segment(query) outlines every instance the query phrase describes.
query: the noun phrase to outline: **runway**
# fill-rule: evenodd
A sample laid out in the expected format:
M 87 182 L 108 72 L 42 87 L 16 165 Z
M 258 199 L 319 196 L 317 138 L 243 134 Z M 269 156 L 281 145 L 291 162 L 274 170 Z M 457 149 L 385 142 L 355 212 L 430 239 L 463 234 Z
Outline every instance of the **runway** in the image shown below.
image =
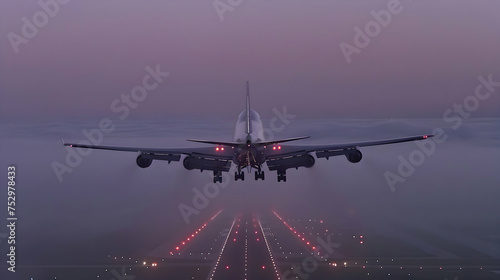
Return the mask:
M 246 280 L 257 279 L 279 280 L 298 279 L 458 279 L 466 278 L 483 279 L 497 279 L 500 263 L 499 259 L 484 257 L 467 257 L 471 250 L 461 250 L 457 244 L 449 254 L 457 257 L 443 258 L 430 254 L 428 248 L 417 248 L 414 244 L 426 243 L 435 246 L 437 240 L 428 239 L 417 242 L 405 242 L 406 238 L 389 238 L 379 233 L 353 228 L 340 228 L 326 218 L 310 217 L 285 217 L 275 210 L 236 213 L 229 211 L 219 210 L 203 223 L 188 226 L 175 240 L 167 240 L 164 244 L 153 250 L 150 256 L 124 256 L 109 254 L 99 263 L 88 265 L 20 265 L 18 273 L 27 279 L 119 279 L 127 280 L 142 279 L 200 279 L 205 280 L 238 279 Z M 438 248 L 437 254 L 442 254 L 448 248 Z M 73 278 L 76 270 L 82 278 Z

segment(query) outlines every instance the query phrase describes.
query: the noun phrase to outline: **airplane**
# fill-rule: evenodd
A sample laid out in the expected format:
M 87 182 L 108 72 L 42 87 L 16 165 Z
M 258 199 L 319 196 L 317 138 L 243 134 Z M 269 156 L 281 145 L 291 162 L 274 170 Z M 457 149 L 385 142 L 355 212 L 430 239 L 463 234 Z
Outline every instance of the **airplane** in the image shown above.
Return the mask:
M 310 168 L 315 164 L 315 157 L 311 154 L 315 153 L 316 158 L 326 158 L 344 155 L 350 163 L 359 163 L 363 157 L 359 147 L 374 146 L 422 140 L 427 139 L 435 135 L 423 135 L 391 139 L 339 144 L 319 145 L 281 145 L 284 143 L 309 138 L 309 136 L 267 141 L 264 138 L 264 128 L 259 114 L 250 107 L 250 93 L 249 82 L 246 80 L 246 107 L 238 116 L 235 128 L 233 142 L 208 140 L 186 139 L 189 141 L 214 145 L 216 147 L 182 148 L 161 148 L 125 147 L 90 145 L 63 142 L 64 146 L 79 148 L 134 152 L 139 153 L 135 163 L 142 168 L 148 168 L 154 160 L 161 160 L 169 162 L 179 161 L 184 154 L 183 165 L 188 170 L 197 169 L 201 171 L 208 170 L 213 172 L 213 183 L 222 183 L 222 172 L 229 172 L 233 162 L 237 168 L 234 175 L 235 181 L 245 180 L 245 174 L 242 170 L 246 167 L 249 174 L 255 168 L 255 180 L 266 179 L 262 167 L 265 162 L 270 171 L 277 171 L 277 182 L 286 182 L 286 169 L 303 167 Z

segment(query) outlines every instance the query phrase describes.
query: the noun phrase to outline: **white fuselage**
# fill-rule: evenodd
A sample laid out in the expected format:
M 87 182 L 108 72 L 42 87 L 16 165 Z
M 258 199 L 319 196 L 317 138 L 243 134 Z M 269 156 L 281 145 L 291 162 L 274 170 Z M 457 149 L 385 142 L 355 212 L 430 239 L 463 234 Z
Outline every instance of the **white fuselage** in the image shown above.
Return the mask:
M 236 142 L 245 142 L 249 141 L 252 143 L 256 143 L 260 142 L 265 141 L 264 136 L 264 130 L 262 122 L 258 113 L 250 108 L 250 124 L 251 130 L 249 134 L 246 133 L 247 122 L 246 119 L 246 110 L 242 111 L 239 115 L 235 126 L 234 139 L 232 139 Z

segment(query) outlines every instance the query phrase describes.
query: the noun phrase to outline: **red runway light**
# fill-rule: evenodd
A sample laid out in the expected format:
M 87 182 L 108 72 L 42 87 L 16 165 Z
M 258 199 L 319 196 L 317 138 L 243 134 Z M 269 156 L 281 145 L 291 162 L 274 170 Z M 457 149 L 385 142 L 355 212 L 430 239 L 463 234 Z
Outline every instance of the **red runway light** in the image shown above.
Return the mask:
M 229 269 L 229 266 L 227 264 L 226 269 Z
M 179 250 L 180 248 L 178 246 L 174 249 Z
M 265 269 L 265 266 L 263 264 L 262 269 Z
M 214 148 L 217 150 L 215 151 L 219 151 L 219 147 Z

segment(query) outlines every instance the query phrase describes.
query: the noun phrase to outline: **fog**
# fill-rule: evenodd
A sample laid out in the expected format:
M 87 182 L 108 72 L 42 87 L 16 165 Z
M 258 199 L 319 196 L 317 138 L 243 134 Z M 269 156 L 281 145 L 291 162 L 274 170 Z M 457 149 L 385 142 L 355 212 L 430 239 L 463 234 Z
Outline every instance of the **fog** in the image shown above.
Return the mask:
M 385 171 L 397 173 L 400 155 L 407 159 L 409 154 L 420 148 L 414 143 L 409 143 L 363 148 L 363 160 L 357 164 L 350 163 L 342 156 L 317 160 L 314 167 L 288 170 L 286 183 L 276 183 L 275 172 L 266 171 L 266 181 L 255 181 L 249 176 L 245 182 L 234 182 L 231 174 L 227 184 L 216 197 L 210 199 L 207 207 L 190 216 L 188 225 L 178 207 L 182 203 L 193 207 L 194 188 L 201 190 L 212 180 L 211 173 L 185 170 L 181 162 L 154 161 L 150 168 L 142 169 L 135 165 L 136 153 L 93 150 L 71 173 L 64 173 L 60 183 L 51 165 L 55 161 L 63 163 L 68 152 L 58 137 L 74 142 L 86 139 L 81 130 L 96 128 L 96 122 L 76 121 L 45 123 L 2 123 L 1 128 L 2 166 L 15 165 L 17 169 L 18 255 L 23 264 L 51 264 L 92 262 L 110 253 L 127 253 L 133 255 L 148 255 L 164 244 L 174 244 L 175 238 L 188 232 L 220 209 L 231 213 L 250 209 L 263 212 L 276 208 L 284 217 L 323 218 L 342 228 L 361 228 L 374 232 L 391 235 L 402 226 L 451 238 L 488 256 L 500 258 L 499 242 L 492 237 L 500 234 L 499 175 L 500 158 L 499 133 L 500 120 L 496 119 L 469 119 L 456 130 L 440 119 L 360 120 L 298 119 L 292 121 L 283 131 L 275 134 L 276 138 L 306 135 L 313 137 L 301 143 L 337 143 L 430 133 L 436 128 L 443 128 L 448 138 L 442 143 L 435 143 L 436 147 L 404 182 L 398 183 L 391 189 L 384 176 Z M 234 123 L 230 121 L 203 119 L 181 119 L 175 120 L 135 121 L 117 123 L 115 132 L 105 135 L 103 143 L 109 145 L 160 147 L 191 147 L 200 145 L 186 142 L 186 138 L 230 140 Z

